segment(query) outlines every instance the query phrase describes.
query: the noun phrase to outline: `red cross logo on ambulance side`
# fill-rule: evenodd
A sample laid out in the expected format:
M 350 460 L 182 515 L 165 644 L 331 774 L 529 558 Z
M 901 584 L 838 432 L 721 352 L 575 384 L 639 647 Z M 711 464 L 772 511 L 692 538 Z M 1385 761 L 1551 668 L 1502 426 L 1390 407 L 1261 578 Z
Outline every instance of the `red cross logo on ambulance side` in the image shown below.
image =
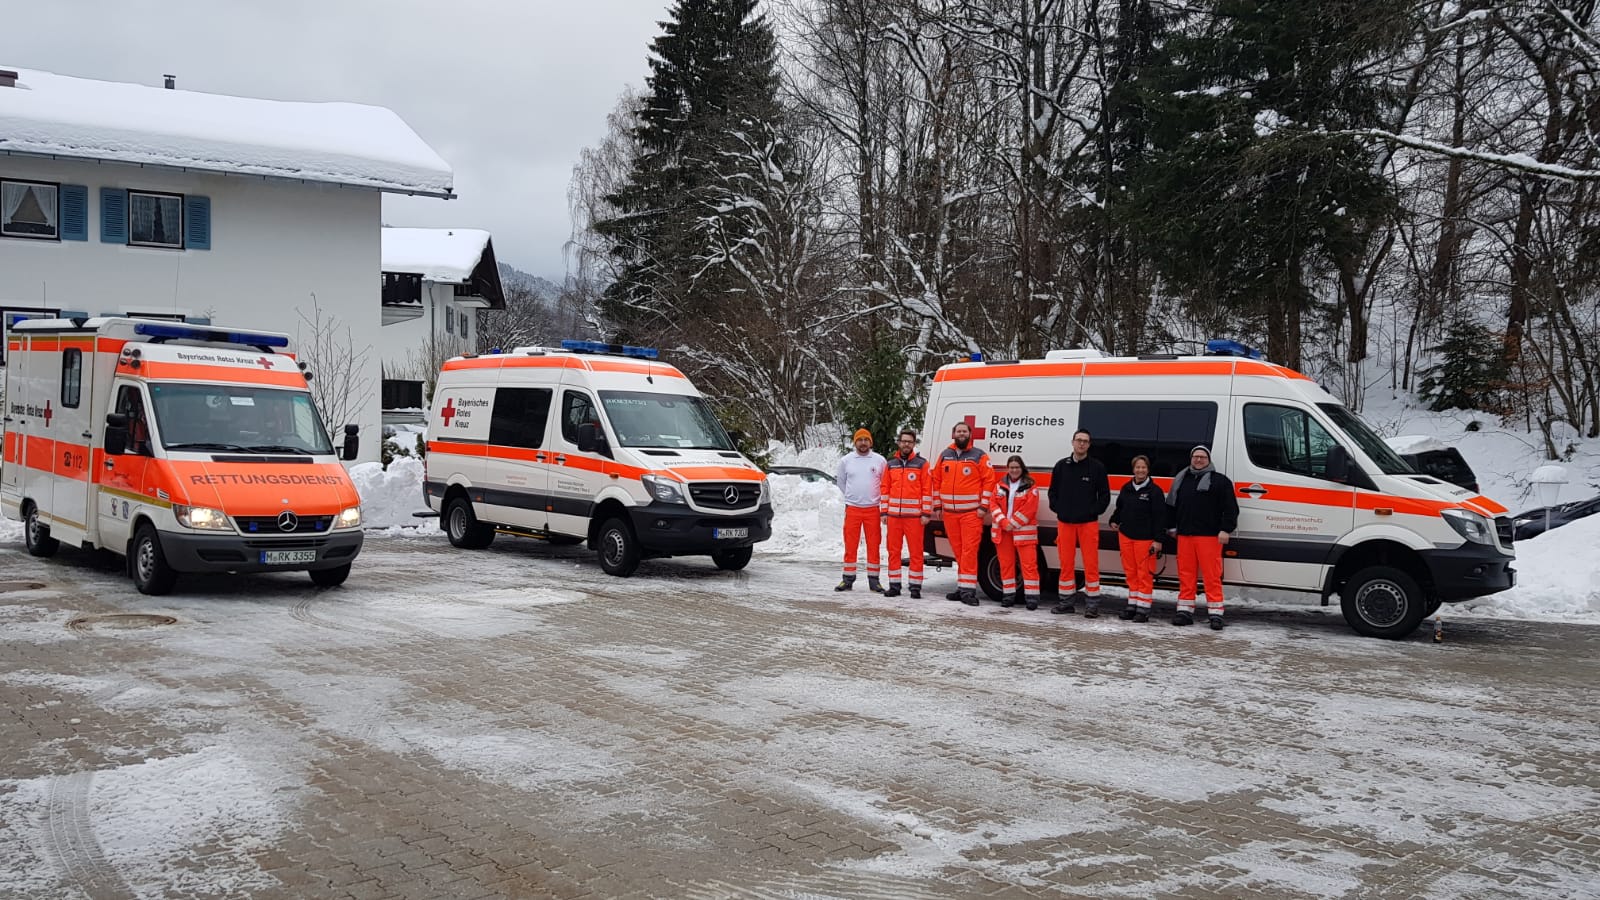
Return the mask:
M 42 415 L 46 427 L 49 427 L 53 414 L 49 400 L 43 410 Z
M 976 419 L 975 415 L 968 415 L 961 420 L 970 427 L 971 436 L 973 441 L 984 440 L 986 436 L 987 429 L 976 424 Z
M 256 362 L 264 368 L 271 369 L 274 367 L 274 363 L 263 356 L 256 361 Z
M 446 404 L 440 411 L 443 421 L 444 427 L 449 428 L 452 420 L 455 416 L 457 412 L 455 407 L 453 398 L 447 398 Z

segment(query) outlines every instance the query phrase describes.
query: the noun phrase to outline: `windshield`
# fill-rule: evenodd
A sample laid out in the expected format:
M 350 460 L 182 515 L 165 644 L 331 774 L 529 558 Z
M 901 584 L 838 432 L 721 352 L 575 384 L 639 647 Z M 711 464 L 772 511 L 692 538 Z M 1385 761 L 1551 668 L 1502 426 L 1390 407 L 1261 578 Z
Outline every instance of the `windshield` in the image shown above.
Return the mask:
M 280 453 L 333 454 L 332 445 L 308 392 L 238 384 L 200 384 L 162 383 L 149 386 L 161 443 L 167 450 L 187 450 Z
M 1319 408 L 1375 463 L 1384 474 L 1396 475 L 1415 474 L 1411 466 L 1407 463 L 1361 419 L 1341 404 L 1319 404 Z
M 706 403 L 699 397 L 628 391 L 601 391 L 600 397 L 618 441 L 624 447 L 723 450 L 734 450 L 732 442 Z

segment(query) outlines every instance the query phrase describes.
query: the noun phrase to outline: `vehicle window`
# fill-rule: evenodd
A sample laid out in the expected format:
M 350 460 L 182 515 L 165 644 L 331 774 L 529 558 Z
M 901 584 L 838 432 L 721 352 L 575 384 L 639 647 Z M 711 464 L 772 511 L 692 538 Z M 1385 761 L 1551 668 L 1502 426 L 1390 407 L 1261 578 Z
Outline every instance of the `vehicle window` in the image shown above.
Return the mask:
M 127 452 L 138 455 L 152 455 L 150 430 L 142 396 L 137 387 L 124 385 L 119 390 L 113 412 L 126 416 L 129 422 L 128 427 L 129 434 L 127 446 Z
M 1132 457 L 1140 454 L 1150 457 L 1152 474 L 1158 477 L 1169 477 L 1188 465 L 1190 450 L 1197 445 L 1213 446 L 1218 404 L 1207 401 L 1086 401 L 1081 404 L 1078 427 L 1090 431 L 1092 438 L 1090 455 L 1100 460 L 1111 475 L 1132 475 Z
M 1252 463 L 1261 468 L 1326 479 L 1328 455 L 1338 445 L 1337 440 L 1304 409 L 1264 404 L 1247 404 L 1244 409 L 1244 421 L 1246 449 Z
M 80 348 L 66 348 L 63 355 L 60 405 L 69 408 L 77 408 L 80 403 L 83 366 L 83 354 Z
M 491 417 L 489 443 L 497 445 L 535 449 L 541 447 L 554 390 L 547 388 L 517 388 L 501 387 L 496 391 Z
M 700 397 L 643 392 L 619 391 L 601 391 L 601 398 L 618 441 L 622 446 L 648 448 L 701 449 L 732 451 L 734 445 L 708 405 Z
M 168 448 L 244 452 L 333 454 L 333 448 L 327 431 L 307 391 L 236 384 L 161 383 L 150 386 L 151 403 L 163 446 Z
M 600 425 L 600 419 L 594 403 L 588 394 L 577 391 L 567 390 L 564 395 L 562 422 L 562 433 L 565 440 L 573 445 L 577 445 L 579 425 L 587 424 Z
M 1318 406 L 1329 418 L 1383 473 L 1393 475 L 1412 474 L 1416 471 L 1403 459 L 1360 418 L 1340 404 L 1326 403 Z

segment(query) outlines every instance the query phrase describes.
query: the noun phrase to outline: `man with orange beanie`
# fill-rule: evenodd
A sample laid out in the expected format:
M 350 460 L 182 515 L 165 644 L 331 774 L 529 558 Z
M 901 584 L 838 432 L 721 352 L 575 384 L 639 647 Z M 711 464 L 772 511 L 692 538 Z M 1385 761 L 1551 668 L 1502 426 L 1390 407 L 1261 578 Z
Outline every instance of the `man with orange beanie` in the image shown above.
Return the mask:
M 836 475 L 836 483 L 845 501 L 844 548 L 843 577 L 835 591 L 852 591 L 857 574 L 858 542 L 864 538 L 866 542 L 869 590 L 882 593 L 879 577 L 881 533 L 879 519 L 882 481 L 886 465 L 885 458 L 872 450 L 873 438 L 867 428 L 860 428 L 853 435 L 854 450 L 841 458 Z
M 982 539 L 983 515 L 991 503 L 995 472 L 986 453 L 972 445 L 971 425 L 961 421 L 952 428 L 953 443 L 942 452 L 934 468 L 933 507 L 940 514 L 957 563 L 958 589 L 946 598 L 972 606 L 979 604 L 976 594 L 978 585 L 977 570 L 978 551 Z
M 924 565 L 923 527 L 931 515 L 931 481 L 929 463 L 915 451 L 918 433 L 908 428 L 900 431 L 897 450 L 888 461 L 883 476 L 880 511 L 887 525 L 888 586 L 885 597 L 899 596 L 902 545 L 909 554 L 909 591 L 911 599 L 920 599 Z

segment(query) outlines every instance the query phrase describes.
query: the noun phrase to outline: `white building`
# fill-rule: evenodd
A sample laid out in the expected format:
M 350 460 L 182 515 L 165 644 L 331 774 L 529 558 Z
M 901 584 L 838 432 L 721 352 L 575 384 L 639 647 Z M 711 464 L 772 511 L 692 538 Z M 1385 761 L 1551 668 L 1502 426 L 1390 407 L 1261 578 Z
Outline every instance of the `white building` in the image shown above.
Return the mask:
M 473 229 L 411 228 L 384 227 L 382 239 L 382 331 L 376 349 L 383 371 L 382 396 L 386 422 L 419 421 L 441 363 L 452 356 L 479 350 L 477 313 L 482 309 L 505 309 L 503 290 L 489 232 Z
M 313 321 L 323 322 L 325 355 L 372 348 L 342 384 L 312 384 L 351 397 L 342 408 L 323 412 L 363 428 L 363 458 L 376 458 L 379 449 L 381 297 L 381 194 L 395 193 L 452 198 L 452 170 L 416 133 L 388 109 L 348 103 L 279 102 L 75 78 L 0 67 L 0 326 L 22 317 L 68 314 L 137 314 L 282 331 L 297 337 L 302 356 L 311 356 Z

